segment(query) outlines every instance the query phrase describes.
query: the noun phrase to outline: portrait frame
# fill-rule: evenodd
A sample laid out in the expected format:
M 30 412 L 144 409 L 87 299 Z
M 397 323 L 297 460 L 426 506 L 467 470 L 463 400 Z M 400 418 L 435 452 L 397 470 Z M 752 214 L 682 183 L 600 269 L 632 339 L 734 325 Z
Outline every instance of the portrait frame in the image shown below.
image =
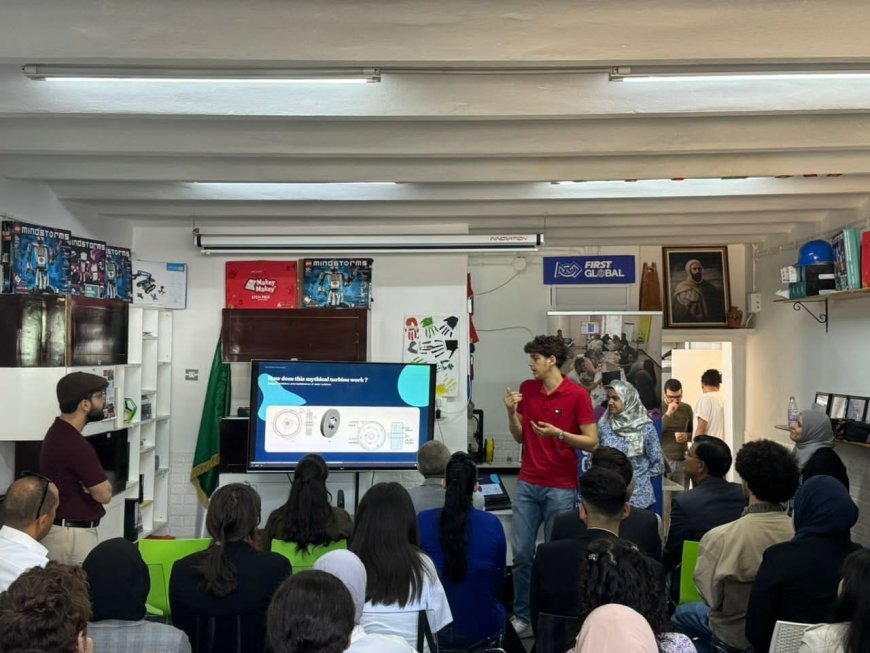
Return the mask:
M 868 402 L 868 397 L 862 396 L 853 396 L 849 395 L 847 399 L 846 413 L 845 418 L 853 421 L 864 422 L 866 421 L 866 414 Z
M 730 304 L 730 284 L 727 245 L 716 246 L 662 247 L 664 283 L 665 328 L 719 328 L 728 326 L 727 315 Z M 700 263 L 700 280 L 691 278 L 687 268 L 692 261 Z

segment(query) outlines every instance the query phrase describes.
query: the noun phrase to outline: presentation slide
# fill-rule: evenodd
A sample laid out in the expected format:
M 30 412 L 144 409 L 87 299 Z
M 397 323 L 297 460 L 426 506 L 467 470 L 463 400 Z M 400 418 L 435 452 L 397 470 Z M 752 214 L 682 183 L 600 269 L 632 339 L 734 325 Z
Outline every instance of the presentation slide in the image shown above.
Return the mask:
M 434 366 L 425 364 L 313 362 L 307 361 L 253 361 L 251 398 L 253 410 L 250 422 L 248 468 L 253 471 L 284 471 L 294 468 L 301 458 L 312 452 L 322 455 L 330 467 L 338 469 L 414 469 L 418 447 L 432 437 L 434 419 Z

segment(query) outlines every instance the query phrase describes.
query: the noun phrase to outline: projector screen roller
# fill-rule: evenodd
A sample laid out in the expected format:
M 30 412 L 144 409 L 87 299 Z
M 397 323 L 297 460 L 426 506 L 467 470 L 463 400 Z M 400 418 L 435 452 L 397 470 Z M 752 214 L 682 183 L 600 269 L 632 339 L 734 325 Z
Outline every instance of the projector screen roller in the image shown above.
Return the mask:
M 423 364 L 254 360 L 251 364 L 251 415 L 250 419 L 248 469 L 252 471 L 289 471 L 308 453 L 319 453 L 332 469 L 413 469 L 416 465 L 416 451 L 433 435 L 435 371 L 434 365 Z

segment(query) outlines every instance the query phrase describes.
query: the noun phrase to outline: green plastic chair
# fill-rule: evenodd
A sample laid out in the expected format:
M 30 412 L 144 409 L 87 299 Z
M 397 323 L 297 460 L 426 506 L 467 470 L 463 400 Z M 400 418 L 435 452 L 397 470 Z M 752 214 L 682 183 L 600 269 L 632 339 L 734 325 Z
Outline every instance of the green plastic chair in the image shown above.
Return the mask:
M 278 539 L 271 540 L 271 551 L 279 554 L 287 558 L 291 563 L 294 574 L 311 569 L 318 558 L 331 551 L 347 549 L 347 540 L 345 539 L 334 541 L 324 545 L 320 545 L 309 548 L 308 552 L 300 551 L 295 543 L 285 541 Z
M 679 605 L 692 602 L 702 601 L 694 579 L 694 573 L 699 553 L 699 542 L 685 540 L 683 544 L 680 573 L 680 578 Z
M 143 539 L 138 542 L 140 554 L 148 567 L 151 584 L 150 591 L 146 600 L 147 613 L 159 616 L 170 617 L 169 592 L 168 585 L 173 565 L 176 561 L 189 555 L 206 549 L 212 540 L 208 538 L 167 540 L 161 539 Z

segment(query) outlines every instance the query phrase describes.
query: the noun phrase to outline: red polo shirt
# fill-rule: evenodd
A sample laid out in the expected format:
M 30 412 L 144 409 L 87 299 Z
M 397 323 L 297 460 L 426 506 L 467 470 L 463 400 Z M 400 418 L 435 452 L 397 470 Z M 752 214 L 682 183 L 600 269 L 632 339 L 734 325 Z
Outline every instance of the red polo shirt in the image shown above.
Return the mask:
M 521 414 L 523 429 L 523 457 L 519 476 L 519 480 L 547 487 L 572 489 L 576 487 L 578 467 L 578 458 L 576 450 L 557 438 L 537 435 L 531 428 L 530 421 L 549 423 L 569 433 L 580 434 L 581 426 L 595 422 L 590 396 L 585 389 L 563 377 L 562 383 L 548 395 L 541 381 L 532 379 L 523 382 L 519 389 L 522 399 L 516 410 Z

